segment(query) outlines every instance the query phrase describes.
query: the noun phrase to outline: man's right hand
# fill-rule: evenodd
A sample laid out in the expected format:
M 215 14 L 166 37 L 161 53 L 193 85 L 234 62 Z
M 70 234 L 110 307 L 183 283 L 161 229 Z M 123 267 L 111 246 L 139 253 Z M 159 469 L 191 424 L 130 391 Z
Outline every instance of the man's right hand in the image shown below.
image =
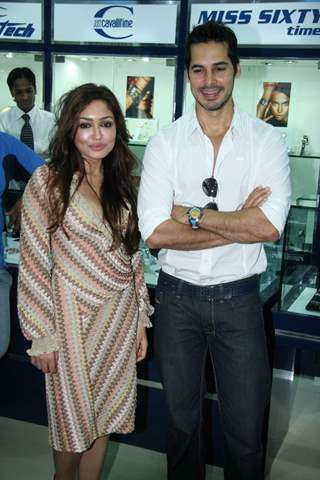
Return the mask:
M 243 209 L 262 206 L 263 203 L 267 200 L 271 193 L 271 188 L 267 187 L 258 186 L 251 192 L 244 203 L 241 208 L 241 210 Z

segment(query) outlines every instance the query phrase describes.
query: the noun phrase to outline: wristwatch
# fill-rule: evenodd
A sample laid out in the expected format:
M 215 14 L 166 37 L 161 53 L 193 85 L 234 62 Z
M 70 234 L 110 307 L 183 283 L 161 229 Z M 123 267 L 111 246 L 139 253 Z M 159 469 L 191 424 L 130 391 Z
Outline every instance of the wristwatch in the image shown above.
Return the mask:
M 266 98 L 262 98 L 259 100 L 259 104 L 263 106 L 265 106 L 269 103 L 268 100 L 264 99 Z
M 202 218 L 203 214 L 203 208 L 195 206 L 193 207 L 191 207 L 187 212 L 189 222 L 192 228 L 192 229 L 196 229 L 200 228 L 199 224 L 199 220 Z

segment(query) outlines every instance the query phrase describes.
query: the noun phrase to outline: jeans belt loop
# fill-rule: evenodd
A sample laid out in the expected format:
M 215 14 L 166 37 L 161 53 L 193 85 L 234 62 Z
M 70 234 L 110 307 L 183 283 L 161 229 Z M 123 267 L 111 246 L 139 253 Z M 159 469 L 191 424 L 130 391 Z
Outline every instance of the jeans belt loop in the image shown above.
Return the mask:
M 226 291 L 224 292 L 223 299 L 228 300 L 229 300 L 233 297 L 232 288 L 233 287 L 227 287 Z
M 183 280 L 179 279 L 178 278 L 177 285 L 177 295 L 180 296 L 181 296 L 184 285 L 182 284 L 184 284 Z

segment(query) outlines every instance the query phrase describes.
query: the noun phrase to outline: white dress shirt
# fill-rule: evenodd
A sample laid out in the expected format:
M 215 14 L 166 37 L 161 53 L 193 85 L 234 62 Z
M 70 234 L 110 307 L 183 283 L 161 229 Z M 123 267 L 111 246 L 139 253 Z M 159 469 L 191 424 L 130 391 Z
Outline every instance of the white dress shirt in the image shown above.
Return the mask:
M 33 109 L 27 112 L 30 117 L 30 124 L 32 128 L 34 140 L 34 151 L 41 156 L 45 158 L 47 156 L 47 152 L 55 124 L 55 118 L 53 113 L 40 109 L 34 105 Z M 21 109 L 15 106 L 8 111 L 0 113 L 0 131 L 10 134 L 18 139 L 20 139 L 21 130 L 25 123 L 23 119 L 21 118 L 24 113 Z
M 139 226 L 144 240 L 148 238 L 159 224 L 169 219 L 173 204 L 188 206 L 203 206 L 211 200 L 202 191 L 202 181 L 213 174 L 218 183 L 217 203 L 220 211 L 231 212 L 239 209 L 253 189 L 258 186 L 269 186 L 273 192 L 261 208 L 267 218 L 281 234 L 285 224 L 290 205 L 291 192 L 289 163 L 285 142 L 275 128 L 241 111 L 235 106 L 232 123 L 224 137 L 220 147 L 213 172 L 214 149 L 211 141 L 203 132 L 200 126 L 194 109 L 181 117 L 171 125 L 162 129 L 150 140 L 144 156 L 138 203 Z M 247 244 L 233 243 L 233 244 L 200 250 L 184 250 L 162 249 L 159 253 L 159 261 L 163 270 L 169 274 L 194 284 L 203 285 L 217 284 L 241 279 L 256 274 L 262 273 L 266 268 L 266 257 L 262 243 Z

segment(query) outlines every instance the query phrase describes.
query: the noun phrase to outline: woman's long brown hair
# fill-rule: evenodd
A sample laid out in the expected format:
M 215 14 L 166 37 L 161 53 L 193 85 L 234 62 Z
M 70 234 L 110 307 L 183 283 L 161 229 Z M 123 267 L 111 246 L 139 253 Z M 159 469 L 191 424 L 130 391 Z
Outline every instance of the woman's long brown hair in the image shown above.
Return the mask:
M 88 83 L 75 88 L 62 96 L 59 102 L 57 112 L 57 128 L 49 147 L 50 155 L 49 168 L 48 191 L 51 219 L 49 230 L 52 234 L 60 227 L 64 229 L 63 222 L 70 200 L 70 190 L 71 182 L 75 173 L 79 171 L 79 179 L 76 190 L 85 176 L 84 162 L 74 144 L 75 135 L 78 127 L 80 114 L 93 100 L 103 100 L 114 115 L 116 127 L 116 139 L 114 149 L 102 160 L 103 170 L 103 180 L 101 190 L 101 204 L 103 212 L 104 221 L 109 223 L 113 236 L 112 250 L 118 247 L 123 243 L 129 256 L 138 250 L 140 237 L 138 226 L 136 198 L 136 189 L 132 175 L 136 160 L 128 146 L 129 135 L 126 126 L 124 117 L 119 104 L 114 94 L 106 86 L 99 86 L 92 83 Z M 129 209 L 129 215 L 127 229 L 123 233 L 121 226 L 123 209 Z

